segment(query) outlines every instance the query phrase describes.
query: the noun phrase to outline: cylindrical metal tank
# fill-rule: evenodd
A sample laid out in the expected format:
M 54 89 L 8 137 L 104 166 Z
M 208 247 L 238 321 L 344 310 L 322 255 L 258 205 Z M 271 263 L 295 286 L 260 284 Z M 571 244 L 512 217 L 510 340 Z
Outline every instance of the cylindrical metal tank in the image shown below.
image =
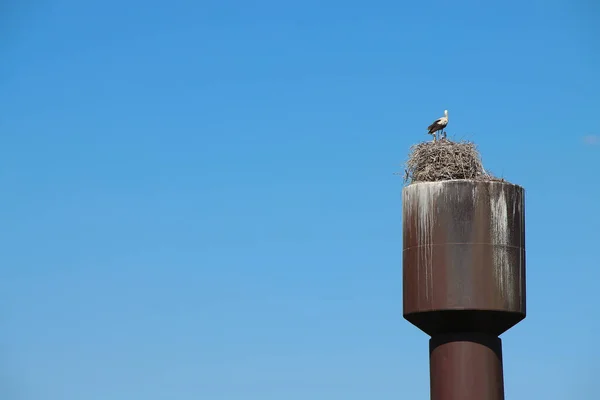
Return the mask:
M 526 317 L 524 188 L 505 182 L 495 181 L 451 180 L 449 181 L 415 183 L 403 188 L 403 307 L 404 317 L 429 335 L 448 332 L 483 332 L 499 335 Z

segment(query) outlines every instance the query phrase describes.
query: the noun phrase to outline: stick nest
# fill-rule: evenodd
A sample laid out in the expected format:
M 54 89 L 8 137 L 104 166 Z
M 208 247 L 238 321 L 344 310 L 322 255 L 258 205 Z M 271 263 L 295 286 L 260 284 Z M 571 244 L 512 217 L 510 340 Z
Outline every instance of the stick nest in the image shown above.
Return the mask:
M 500 180 L 488 174 L 483 167 L 479 152 L 473 142 L 466 141 L 454 142 L 445 138 L 432 142 L 423 142 L 412 146 L 406 166 L 404 181 L 407 183 L 422 182 L 429 182 L 459 179 L 486 180 Z

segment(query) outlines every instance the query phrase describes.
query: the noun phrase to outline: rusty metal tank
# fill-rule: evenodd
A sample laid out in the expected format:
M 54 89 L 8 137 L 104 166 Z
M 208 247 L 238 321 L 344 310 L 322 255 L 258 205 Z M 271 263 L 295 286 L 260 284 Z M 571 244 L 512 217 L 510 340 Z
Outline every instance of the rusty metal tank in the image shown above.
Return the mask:
M 406 319 L 429 335 L 456 332 L 483 332 L 498 336 L 526 317 L 524 188 L 514 184 L 498 181 L 452 180 L 449 181 L 414 183 L 403 188 L 403 314 Z

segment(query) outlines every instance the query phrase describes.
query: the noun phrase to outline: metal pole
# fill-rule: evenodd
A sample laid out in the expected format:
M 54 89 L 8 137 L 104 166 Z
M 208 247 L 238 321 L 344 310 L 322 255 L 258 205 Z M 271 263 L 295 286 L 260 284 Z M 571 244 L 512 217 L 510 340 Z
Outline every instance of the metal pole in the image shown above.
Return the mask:
M 504 182 L 460 180 L 411 184 L 403 189 L 403 296 L 404 318 L 430 336 L 430 388 L 431 400 L 504 400 L 501 334 L 526 317 L 524 191 L 522 187 Z
M 432 399 L 459 399 L 468 400 L 472 399 L 503 400 L 504 396 L 502 356 L 502 347 L 500 338 L 490 335 L 471 333 L 436 335 L 430 340 L 430 387 Z

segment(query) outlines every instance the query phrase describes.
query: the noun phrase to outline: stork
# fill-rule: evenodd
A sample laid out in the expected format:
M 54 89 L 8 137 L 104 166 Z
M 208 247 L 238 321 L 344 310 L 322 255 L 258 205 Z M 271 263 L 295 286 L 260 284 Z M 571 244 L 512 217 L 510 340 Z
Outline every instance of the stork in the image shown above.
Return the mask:
M 435 142 L 437 139 L 437 134 L 436 132 L 441 130 L 443 132 L 441 132 L 444 138 L 446 137 L 444 130 L 448 123 L 448 110 L 444 110 L 444 117 L 442 117 L 436 120 L 427 128 L 428 130 L 428 134 L 434 135 L 433 136 Z

